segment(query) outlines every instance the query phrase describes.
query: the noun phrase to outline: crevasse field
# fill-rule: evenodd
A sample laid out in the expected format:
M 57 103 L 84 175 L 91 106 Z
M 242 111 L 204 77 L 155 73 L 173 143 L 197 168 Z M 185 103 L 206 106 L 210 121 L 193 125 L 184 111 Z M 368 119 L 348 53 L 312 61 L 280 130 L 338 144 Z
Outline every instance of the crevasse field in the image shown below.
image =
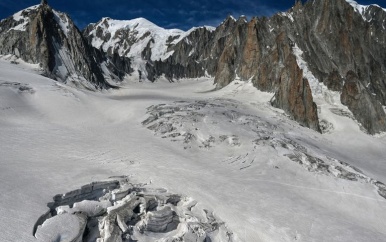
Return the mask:
M 274 93 L 261 93 L 250 84 L 236 80 L 223 90 L 214 91 L 213 79 L 183 80 L 173 83 L 162 80 L 154 83 L 126 80 L 121 89 L 97 92 L 78 90 L 39 75 L 38 67 L 22 63 L 11 64 L 9 58 L 3 57 L 0 64 L 0 241 L 34 241 L 33 228 L 39 217 L 47 211 L 47 205 L 56 194 L 62 194 L 95 181 L 105 180 L 113 176 L 128 176 L 134 183 L 146 183 L 148 187 L 164 188 L 175 194 L 181 194 L 196 200 L 200 206 L 211 211 L 233 234 L 233 241 L 386 241 L 386 189 L 382 182 L 386 182 L 386 135 L 371 136 L 364 133 L 345 108 L 331 94 L 328 101 L 317 99 L 320 115 L 325 121 L 325 134 L 320 134 L 300 126 L 281 111 L 270 106 L 269 102 Z

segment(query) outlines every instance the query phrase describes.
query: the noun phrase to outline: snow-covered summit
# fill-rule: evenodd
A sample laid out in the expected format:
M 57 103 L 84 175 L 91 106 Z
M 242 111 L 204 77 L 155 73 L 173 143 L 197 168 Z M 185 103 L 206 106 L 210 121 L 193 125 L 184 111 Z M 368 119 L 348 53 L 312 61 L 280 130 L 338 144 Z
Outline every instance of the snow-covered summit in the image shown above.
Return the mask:
M 164 29 L 144 18 L 138 18 L 131 20 L 116 20 L 109 18 L 104 18 L 97 23 L 90 26 L 86 29 L 91 30 L 87 35 L 93 37 L 92 44 L 95 48 L 102 49 L 106 52 L 112 53 L 117 52 L 120 56 L 133 57 L 141 56 L 142 53 L 148 45 L 152 50 L 151 59 L 154 60 L 164 59 L 168 57 L 170 53 L 168 53 L 168 46 L 176 43 L 184 36 L 185 32 L 178 29 Z
M 12 30 L 19 31 L 25 31 L 27 26 L 28 25 L 30 21 L 29 17 L 28 17 L 31 12 L 32 11 L 36 10 L 41 5 L 36 5 L 29 7 L 20 11 L 19 11 L 12 16 L 12 20 L 18 23 L 13 27 L 8 30 L 8 31 Z
M 352 0 L 346 0 L 346 2 L 347 2 L 359 13 L 363 16 L 368 8 L 371 6 L 375 6 L 380 8 L 381 9 L 386 12 L 386 9 L 381 7 L 382 6 L 376 5 L 378 4 L 364 5 L 358 4 L 356 1 Z
M 57 23 L 58 23 L 64 34 L 68 37 L 68 34 L 70 30 L 74 28 L 75 27 L 71 26 L 71 22 L 67 14 L 53 10 L 54 16 Z
M 215 31 L 216 29 L 217 28 L 212 26 L 208 26 L 204 25 L 206 26 L 197 27 L 193 27 L 186 32 L 185 35 L 186 36 L 198 29 L 205 29 L 211 32 Z
M 42 5 L 41 4 L 39 5 L 35 5 L 19 11 L 16 13 L 12 15 L 12 21 L 13 21 L 17 22 L 15 26 L 9 29 L 8 31 L 12 30 L 21 31 L 26 31 L 27 26 L 30 22 L 30 15 L 37 11 Z M 54 18 L 61 28 L 66 35 L 67 36 L 70 27 L 69 24 L 70 21 L 68 15 L 64 13 L 58 11 L 52 10 L 54 14 Z
M 88 39 L 92 46 L 101 50 L 111 56 L 118 55 L 125 58 L 130 58 L 130 66 L 133 71 L 134 78 L 142 79 L 148 76 L 149 69 L 147 64 L 157 61 L 164 61 L 175 53 L 175 46 L 181 41 L 189 36 L 193 32 L 200 28 L 193 28 L 185 32 L 179 29 L 167 29 L 160 27 L 144 18 L 138 18 L 131 20 L 116 20 L 109 18 L 102 18 L 98 23 L 88 25 L 83 33 Z M 208 31 L 213 32 L 216 28 L 204 26 Z
M 16 21 L 21 21 L 19 20 L 25 19 L 25 15 L 26 15 L 33 10 L 37 9 L 40 5 L 36 5 L 29 7 L 18 12 L 13 15 L 13 19 Z

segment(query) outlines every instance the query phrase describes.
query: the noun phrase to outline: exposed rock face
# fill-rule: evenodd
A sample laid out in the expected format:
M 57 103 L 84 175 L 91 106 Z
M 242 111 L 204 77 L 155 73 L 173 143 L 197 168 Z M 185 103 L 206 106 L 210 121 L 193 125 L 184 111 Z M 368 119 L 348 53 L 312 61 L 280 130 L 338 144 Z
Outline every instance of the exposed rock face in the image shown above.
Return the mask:
M 0 23 L 0 54 L 14 54 L 29 62 L 40 63 L 50 77 L 67 82 L 81 78 L 81 84 L 90 82 L 97 87 L 109 87 L 104 78 L 119 80 L 128 75 L 135 79 L 153 81 L 162 76 L 170 80 L 208 76 L 214 77 L 218 88 L 222 88 L 237 78 L 244 81 L 251 80 L 257 89 L 276 93 L 274 105 L 283 109 L 297 121 L 303 125 L 319 131 L 318 118 L 313 99 L 324 95 L 316 89 L 322 85 L 333 91 L 342 91 L 346 74 L 350 71 L 357 75 L 361 88 L 365 88 L 370 95 L 366 95 L 367 102 L 374 104 L 373 117 L 383 117 L 383 108 L 375 108 L 375 102 L 386 107 L 386 21 L 386 10 L 375 5 L 361 6 L 352 1 L 344 0 L 309 0 L 303 5 L 301 1 L 297 1 L 294 7 L 286 12 L 279 13 L 269 18 L 254 18 L 248 22 L 244 16 L 236 20 L 230 16 L 216 28 L 205 27 L 192 29 L 186 32 L 179 30 L 165 30 L 142 18 L 128 21 L 119 21 L 105 18 L 95 24 L 90 24 L 83 32 L 88 44 L 66 15 L 54 11 L 47 5 L 36 6 L 5 20 Z M 371 133 L 378 132 L 386 129 L 384 122 L 367 122 L 366 111 L 363 105 L 355 105 L 350 108 L 359 122 Z M 341 98 L 349 105 L 346 97 Z
M 317 114 L 317 107 L 315 103 L 313 103 L 312 93 L 307 79 L 303 77 L 303 73 L 301 69 L 297 65 L 295 56 L 290 55 L 287 59 L 285 66 L 280 77 L 279 87 L 272 102 L 273 106 L 280 108 L 286 111 L 296 120 L 301 124 L 307 127 L 309 127 L 320 132 L 319 122 Z
M 336 91 L 341 91 L 343 87 L 344 82 L 344 78 L 342 78 L 338 71 L 335 70 L 328 74 L 327 78 L 324 79 L 323 83 L 327 86 L 329 90 Z
M 195 28 L 187 32 L 185 37 L 171 48 L 172 55 L 163 61 L 161 60 L 148 62 L 146 68 L 149 74 L 148 77 L 150 80 L 154 80 L 163 75 L 171 81 L 182 78 L 192 78 L 210 75 L 213 76 L 214 74 L 216 62 L 214 58 L 218 58 L 218 54 L 210 54 L 217 51 L 208 44 L 214 39 L 214 34 L 213 29 L 205 27 L 201 28 Z
M 322 1 L 314 0 L 291 10 L 294 21 L 292 34 L 295 41 L 304 52 L 303 57 L 311 70 L 318 80 L 323 82 L 332 90 L 341 91 L 343 86 L 343 78 L 349 71 L 351 76 L 358 76 L 357 85 L 362 96 L 356 105 L 348 99 L 348 89 L 354 86 L 353 82 L 348 83 L 343 90 L 342 102 L 348 106 L 356 118 L 370 134 L 376 133 L 386 129 L 383 119 L 384 112 L 379 103 L 386 106 L 386 65 L 385 61 L 386 57 L 386 36 L 385 32 L 386 26 L 384 20 L 386 16 L 386 11 L 378 6 L 361 6 L 345 0 L 330 0 Z M 364 103 L 370 104 L 369 111 Z
M 218 87 L 223 87 L 232 82 L 237 74 L 243 80 L 251 79 L 255 85 L 261 90 L 266 91 L 276 92 L 275 97 L 274 106 L 284 109 L 293 118 L 304 126 L 320 131 L 316 105 L 313 102 L 312 93 L 307 80 L 303 80 L 303 73 L 299 68 L 295 57 L 292 53 L 293 43 L 284 30 L 276 35 L 271 34 L 271 30 L 268 28 L 269 24 L 267 19 L 260 19 L 255 18 L 248 23 L 242 19 L 235 22 L 234 32 L 228 36 L 224 50 L 218 61 L 216 76 L 215 80 Z
M 316 0 L 310 0 L 303 6 L 299 0 L 294 7 L 287 12 L 277 14 L 270 18 L 254 18 L 248 23 L 242 18 L 236 20 L 229 16 L 209 37 L 205 37 L 206 45 L 211 51 L 201 48 L 195 48 L 198 53 L 194 58 L 196 64 L 186 61 L 182 62 L 187 69 L 195 69 L 196 65 L 201 65 L 210 75 L 214 75 L 218 88 L 224 87 L 238 76 L 243 80 L 251 80 L 258 89 L 277 93 L 275 106 L 283 108 L 296 120 L 306 126 L 319 131 L 318 119 L 315 105 L 313 99 L 314 91 L 311 84 L 311 93 L 306 80 L 303 86 L 301 74 L 297 72 L 289 74 L 295 70 L 296 63 L 288 64 L 287 57 L 294 52 L 295 46 L 302 51 L 302 55 L 296 58 L 302 58 L 318 82 L 312 85 L 320 85 L 324 83 L 331 91 L 341 91 L 343 87 L 344 77 L 349 70 L 354 71 L 362 84 L 372 95 L 366 97 L 371 104 L 379 102 L 386 107 L 386 76 L 386 51 L 386 43 L 385 24 L 386 11 L 378 6 L 358 7 L 344 0 L 330 0 L 326 1 Z M 382 122 L 375 123 L 371 122 L 364 123 L 368 118 L 363 106 L 352 110 L 360 123 L 371 133 L 378 132 L 386 128 Z M 176 56 L 191 50 L 189 46 L 178 48 L 182 41 L 173 47 L 174 53 L 169 61 L 176 60 Z M 383 117 L 383 109 L 378 107 L 374 109 L 373 117 Z M 189 39 L 189 43 L 201 42 L 199 37 Z M 298 88 L 283 88 L 292 86 L 285 81 L 299 85 Z M 174 69 L 163 68 L 161 73 L 168 73 Z M 296 94 L 302 102 L 296 102 Z M 291 90 L 297 94 L 285 93 Z
M 382 19 L 386 17 L 386 11 L 376 6 L 369 6 L 362 12 L 352 6 L 345 0 L 310 1 L 301 8 L 293 10 L 293 17 L 298 24 L 296 26 L 296 31 L 302 35 L 296 36 L 298 40 L 297 43 L 304 52 L 304 57 L 315 75 L 319 80 L 323 80 L 333 72 L 338 72 L 341 76 L 345 76 L 348 71 L 352 71 L 356 73 L 363 82 L 366 87 L 369 82 L 369 90 L 377 94 L 379 100 L 385 105 L 385 83 L 383 83 L 384 75 L 386 69 L 384 61 L 386 57 L 384 50 L 386 46 L 385 24 Z M 306 41 L 300 41 L 304 39 L 304 35 Z
M 360 81 L 357 75 L 354 72 L 350 71 L 347 74 L 345 84 L 342 91 L 341 100 L 343 104 L 347 106 L 353 113 L 355 117 L 364 127 L 370 134 L 373 134 L 386 131 L 386 116 L 382 106 L 378 101 L 371 97 L 374 96 L 363 85 Z
M 113 20 L 109 18 L 105 18 L 95 24 L 90 24 L 83 32 L 91 44 L 96 48 L 101 50 L 111 57 L 111 55 L 118 55 L 115 59 L 124 62 L 131 60 L 131 69 L 126 69 L 124 73 L 140 80 L 147 80 L 154 81 L 161 76 L 164 76 L 171 81 L 182 78 L 190 78 L 199 77 L 207 75 L 213 75 L 217 62 L 211 60 L 218 57 L 220 53 L 218 50 L 214 55 L 211 46 L 207 44 L 214 38 L 214 28 L 209 27 L 193 28 L 186 32 L 174 29 L 168 30 L 159 27 L 145 19 L 141 18 L 128 21 Z M 205 58 L 210 55 L 215 57 Z
M 34 6 L 18 13 L 0 22 L 0 55 L 13 54 L 30 63 L 40 63 L 47 76 L 60 81 L 92 89 L 99 88 L 107 88 L 111 86 L 105 81 L 100 65 L 102 59 L 96 60 L 98 56 L 95 51 L 85 40 L 79 31 L 67 15 L 53 10 L 44 0 L 41 5 Z
M 316 109 L 312 97 L 315 93 L 312 86 L 324 83 L 331 91 L 342 91 L 344 80 L 343 76 L 349 71 L 355 72 L 363 86 L 371 93 L 375 93 L 366 98 L 372 103 L 379 102 L 386 107 L 386 76 L 386 51 L 386 43 L 385 24 L 386 10 L 374 5 L 361 7 L 345 0 L 310 0 L 304 5 L 299 1 L 287 12 L 277 14 L 270 18 L 254 18 L 248 23 L 242 18 L 236 20 L 230 17 L 221 24 L 212 34 L 207 45 L 213 50 L 209 52 L 204 51 L 194 59 L 214 77 L 218 88 L 224 87 L 238 76 L 243 80 L 252 80 L 255 86 L 261 90 L 281 93 L 281 97 L 276 97 L 276 106 L 283 108 L 296 120 L 305 126 L 318 130 Z M 302 58 L 318 83 L 311 85 L 311 92 L 306 88 L 284 88 L 283 74 L 293 72 L 295 64 L 289 66 L 287 59 L 290 54 L 295 52 L 296 47 L 303 53 L 296 58 Z M 386 128 L 382 122 L 378 122 L 377 127 L 373 127 L 374 123 L 370 122 L 364 123 L 366 113 L 363 106 L 352 110 L 360 123 L 371 133 L 378 132 Z M 285 91 L 295 91 L 298 96 L 302 96 L 303 108 L 299 109 L 300 102 L 291 101 L 283 98 L 296 95 L 288 93 L 284 95 Z M 292 74 L 284 76 L 289 82 L 300 84 L 301 78 L 296 75 Z M 376 108 L 372 117 L 382 117 L 384 111 L 380 108 Z M 176 49 L 171 59 L 181 50 Z M 298 111 L 303 109 L 302 116 Z

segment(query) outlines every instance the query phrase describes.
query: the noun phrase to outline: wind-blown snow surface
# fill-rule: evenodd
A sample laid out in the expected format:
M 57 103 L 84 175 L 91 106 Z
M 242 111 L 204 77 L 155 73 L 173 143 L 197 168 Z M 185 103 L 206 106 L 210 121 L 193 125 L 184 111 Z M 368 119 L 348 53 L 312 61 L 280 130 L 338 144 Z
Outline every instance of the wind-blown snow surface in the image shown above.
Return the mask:
M 73 89 L 36 74 L 30 67 L 23 64 L 15 65 L 0 60 L 0 216 L 0 241 L 34 241 L 33 227 L 38 218 L 47 211 L 46 205 L 54 195 L 77 189 L 84 184 L 105 179 L 111 176 L 128 175 L 133 180 L 140 182 L 152 182 L 151 186 L 167 188 L 170 192 L 191 197 L 224 221 L 239 241 L 384 241 L 386 236 L 386 199 L 381 196 L 381 186 L 375 182 L 386 182 L 386 136 L 375 137 L 364 134 L 352 119 L 331 112 L 329 118 L 336 123 L 329 133 L 323 135 L 299 126 L 296 122 L 289 120 L 283 112 L 270 106 L 269 101 L 273 94 L 258 92 L 250 83 L 234 82 L 220 91 L 211 92 L 214 88 L 212 79 L 185 80 L 171 84 L 167 82 L 143 83 L 126 82 L 122 89 L 101 93 L 95 93 Z M 172 124 L 175 130 L 148 129 L 160 120 L 147 120 L 154 112 L 175 110 L 159 117 Z M 193 131 L 196 138 L 188 146 L 180 136 L 169 136 L 169 131 L 182 134 Z

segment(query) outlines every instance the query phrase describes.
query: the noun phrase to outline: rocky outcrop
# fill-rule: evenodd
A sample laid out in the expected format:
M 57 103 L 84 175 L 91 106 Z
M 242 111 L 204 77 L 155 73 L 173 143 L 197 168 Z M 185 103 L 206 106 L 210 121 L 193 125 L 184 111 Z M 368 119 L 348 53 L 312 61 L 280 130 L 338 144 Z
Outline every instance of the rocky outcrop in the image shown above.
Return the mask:
M 321 1 L 316 0 L 307 2 L 304 6 L 300 5 L 299 8 L 293 8 L 290 12 L 294 20 L 294 27 L 291 31 L 294 40 L 304 52 L 303 57 L 312 72 L 319 81 L 323 81 L 330 90 L 341 91 L 343 87 L 343 78 L 349 71 L 351 76 L 358 76 L 356 82 L 362 96 L 360 103 L 369 103 L 371 112 L 363 105 L 357 105 L 347 99 L 348 88 L 353 87 L 353 83 L 346 85 L 343 91 L 342 101 L 345 100 L 344 104 L 348 106 L 356 118 L 369 133 L 376 133 L 386 129 L 383 119 L 384 111 L 378 104 L 386 105 L 386 82 L 386 65 L 384 61 L 386 57 L 386 36 L 385 32 L 386 26 L 384 20 L 386 16 L 386 11 L 377 5 L 363 6 L 359 5 L 352 1 L 340 0 L 331 0 Z M 374 118 L 373 123 L 368 119 Z
M 237 74 L 242 80 L 252 80 L 255 86 L 261 90 L 275 92 L 275 100 L 271 103 L 275 106 L 284 110 L 295 120 L 307 127 L 320 131 L 316 105 L 314 104 L 311 90 L 307 80 L 303 78 L 303 73 L 299 67 L 293 52 L 294 43 L 284 30 L 276 35 L 271 33 L 272 29 L 268 28 L 270 21 L 280 21 L 281 17 L 278 16 L 272 20 L 254 18 L 249 23 L 239 20 L 235 22 L 236 26 L 226 42 L 224 50 L 220 57 L 215 80 L 218 87 L 223 87 L 233 80 Z
M 333 71 L 329 73 L 327 77 L 324 79 L 323 84 L 327 86 L 329 90 L 336 91 L 342 91 L 343 86 L 344 82 L 344 78 L 341 76 L 337 70 L 333 70 Z
M 364 87 L 359 78 L 354 72 L 350 71 L 347 74 L 344 86 L 343 87 L 341 98 L 342 103 L 348 107 L 353 113 L 355 117 L 363 126 L 370 134 L 373 134 L 386 131 L 386 115 L 384 110 L 381 104 L 373 98 L 373 94 L 369 92 L 367 88 Z
M 91 47 L 71 20 L 68 15 L 55 11 L 44 1 L 41 5 L 37 5 L 21 11 L 6 19 L 0 22 L 0 54 L 5 55 L 12 54 L 28 62 L 37 64 L 39 63 L 47 76 L 56 80 L 77 86 L 93 89 L 106 88 L 112 87 L 105 80 L 100 64 L 104 61 L 102 53 L 97 54 L 95 49 Z M 100 59 L 96 59 L 99 55 Z
M 215 83 L 217 84 L 217 88 L 221 88 L 227 85 L 236 78 L 236 70 L 242 46 L 242 42 L 244 42 L 245 30 L 246 22 L 244 18 L 241 18 L 237 21 L 229 16 L 228 19 L 219 28 L 219 32 L 221 36 L 224 36 L 224 47 L 217 61 L 217 65 L 215 75 Z
M 282 25 L 288 18 L 284 16 L 278 15 L 272 19 L 262 18 L 254 18 L 249 22 L 243 16 L 236 20 L 231 15 L 215 30 L 207 28 L 196 28 L 184 33 L 179 33 L 175 36 L 169 34 L 169 43 L 158 59 L 154 58 L 154 46 L 158 46 L 157 42 L 166 40 L 152 37 L 155 32 L 164 33 L 160 28 L 147 24 L 148 32 L 139 27 L 146 24 L 143 19 L 133 20 L 136 24 L 129 21 L 116 23 L 115 20 L 105 19 L 94 25 L 90 25 L 84 32 L 94 46 L 110 54 L 116 52 L 120 55 L 133 58 L 139 74 L 139 79 L 146 78 L 153 81 L 160 77 L 164 76 L 171 81 L 182 78 L 193 78 L 207 75 L 214 76 L 218 89 L 226 86 L 238 76 L 243 80 L 252 80 L 256 87 L 264 91 L 276 92 L 281 82 L 281 76 L 285 68 L 286 59 L 292 52 L 293 42 L 285 29 L 273 32 L 272 25 Z M 301 94 L 304 98 L 302 102 L 307 110 L 300 114 L 299 103 L 291 102 L 286 105 L 277 104 L 279 106 L 286 107 L 286 111 L 296 120 L 306 126 L 319 131 L 317 120 L 317 112 L 315 112 L 311 93 Z M 126 25 L 120 29 L 120 34 L 110 32 L 109 27 L 113 23 Z M 138 50 L 138 44 L 139 40 L 143 40 L 140 58 L 131 49 Z M 121 36 L 128 36 L 129 43 Z M 112 47 L 111 43 L 122 43 Z M 289 80 L 296 84 L 299 80 Z M 295 91 L 303 91 L 302 88 Z M 142 65 L 146 67 L 144 71 Z M 284 87 L 283 91 L 288 90 Z
M 313 129 L 320 132 L 319 122 L 317 112 L 317 105 L 313 102 L 312 93 L 307 79 L 303 77 L 303 71 L 298 67 L 295 55 L 290 55 L 287 59 L 283 70 L 280 77 L 279 86 L 272 102 L 273 106 L 280 108 L 286 111 L 291 117 L 302 125 Z
M 254 18 L 247 23 L 243 17 L 238 20 L 229 17 L 214 31 L 205 44 L 213 51 L 203 51 L 194 57 L 195 61 L 210 74 L 214 76 L 218 88 L 224 87 L 237 77 L 243 80 L 251 80 L 258 89 L 265 91 L 276 92 L 282 98 L 276 99 L 275 105 L 282 108 L 301 124 L 319 131 L 318 118 L 312 95 L 316 95 L 308 80 L 302 85 L 302 74 L 290 74 L 295 69 L 296 63 L 288 65 L 287 58 L 291 53 L 295 54 L 296 47 L 302 53 L 296 57 L 307 64 L 309 72 L 313 75 L 313 81 L 326 85 L 331 91 L 342 91 L 345 76 L 348 71 L 352 70 L 358 75 L 361 85 L 373 94 L 367 97 L 371 103 L 380 103 L 385 106 L 386 78 L 385 52 L 386 46 L 385 21 L 386 11 L 378 6 L 373 5 L 360 7 L 344 0 L 330 1 L 313 0 L 302 4 L 300 0 L 289 11 L 277 14 L 270 18 Z M 352 109 L 359 122 L 371 133 L 385 129 L 382 122 L 377 124 L 370 122 L 364 123 L 366 110 Z M 283 94 L 287 91 L 292 91 L 303 100 L 304 105 L 294 101 L 295 94 L 289 93 Z M 175 52 L 170 58 L 182 53 L 177 44 L 174 48 Z M 379 117 L 383 116 L 381 107 L 373 110 Z M 163 68 L 159 75 L 166 72 L 173 72 L 173 69 Z M 189 39 L 189 43 L 199 42 L 199 37 Z M 284 88 L 296 83 L 300 88 Z M 193 66 L 189 63 L 184 62 L 186 66 Z M 283 84 L 287 81 L 292 84 Z M 311 86 L 311 90 L 305 86 Z M 291 98 L 279 99 L 292 96 Z
M 86 42 L 67 15 L 52 10 L 46 3 L 33 7 L 0 22 L 0 54 L 13 54 L 33 63 L 41 63 L 48 76 L 67 82 L 83 83 L 91 82 L 94 87 L 109 87 L 105 79 L 118 80 L 128 77 L 135 79 L 154 81 L 162 76 L 171 81 L 182 78 L 193 78 L 205 76 L 212 76 L 218 88 L 222 88 L 237 78 L 243 81 L 250 80 L 259 90 L 277 93 L 274 106 L 283 108 L 291 117 L 303 125 L 319 131 L 313 100 L 316 94 L 322 100 L 324 86 L 333 91 L 341 92 L 344 87 L 344 77 L 350 70 L 357 76 L 361 87 L 365 88 L 370 95 L 366 95 L 367 102 L 380 104 L 386 106 L 386 34 L 386 10 L 375 5 L 361 6 L 352 1 L 342 0 L 310 0 L 303 4 L 300 0 L 288 11 L 279 13 L 271 17 L 254 18 L 248 22 L 243 16 L 238 19 L 229 16 L 216 28 L 204 27 L 192 29 L 186 32 L 179 30 L 166 30 L 142 18 L 126 21 L 121 21 L 105 18 L 95 24 L 90 24 L 83 32 Z M 363 105 L 350 108 L 359 122 L 371 133 L 386 129 L 383 122 L 367 122 L 366 111 Z M 373 108 L 374 116 L 383 117 L 383 109 Z M 320 90 L 315 89 L 324 84 Z M 297 93 L 284 93 L 291 91 Z
M 374 94 L 367 97 L 368 101 L 372 103 L 380 103 L 385 106 L 386 76 L 385 52 L 386 46 L 385 21 L 386 11 L 378 6 L 359 6 L 345 0 L 329 1 L 313 0 L 303 4 L 299 1 L 289 11 L 277 14 L 270 18 L 254 18 L 249 22 L 229 18 L 217 28 L 212 39 L 208 44 L 214 49 L 221 49 L 216 58 L 212 61 L 217 63 L 212 71 L 218 88 L 225 86 L 238 76 L 242 80 L 251 80 L 258 89 L 278 93 L 277 89 L 282 93 L 281 97 L 288 97 L 296 95 L 289 93 L 283 94 L 287 91 L 294 91 L 305 102 L 302 109 L 307 108 L 303 115 L 293 113 L 299 109 L 299 102 L 290 101 L 291 99 L 276 100 L 275 105 L 284 108 L 298 122 L 308 127 L 318 130 L 317 115 L 312 96 L 316 94 L 309 82 L 301 86 L 311 86 L 311 93 L 308 88 L 283 88 L 283 85 L 290 86 L 290 84 L 284 84 L 283 73 L 289 73 L 293 71 L 296 64 L 288 65 L 287 58 L 292 52 L 305 63 L 316 82 L 324 83 L 331 91 L 342 91 L 345 74 L 351 70 L 357 75 L 362 86 L 366 88 L 368 92 Z M 382 122 L 375 123 L 371 122 L 366 123 L 365 110 L 353 109 L 359 122 L 371 133 L 385 129 Z M 300 78 L 291 79 L 297 75 L 285 75 L 288 82 L 300 84 Z M 374 111 L 379 117 L 383 116 L 383 108 L 375 108 Z M 301 55 L 296 53 L 295 49 L 299 49 Z
M 162 76 L 164 76 L 171 81 L 182 78 L 193 78 L 213 74 L 214 64 L 210 64 L 210 60 L 203 57 L 209 56 L 211 51 L 210 47 L 207 43 L 211 42 L 214 28 L 208 27 L 193 28 L 186 32 L 174 29 L 168 30 L 162 28 L 145 19 L 141 18 L 125 21 L 115 20 L 108 18 L 104 18 L 97 23 L 89 25 L 83 32 L 91 45 L 104 52 L 110 57 L 110 61 L 114 64 L 118 62 L 126 64 L 129 59 L 131 62 L 131 69 L 122 70 L 126 75 L 139 80 L 148 80 L 153 81 Z M 111 55 L 115 55 L 113 59 Z
M 383 21 L 379 17 L 385 16 L 386 12 L 380 8 L 375 6 L 371 6 L 365 7 L 365 11 L 361 12 L 345 0 L 339 0 L 335 1 L 330 0 L 326 1 L 313 1 L 314 3 L 309 2 L 300 9 L 293 11 L 293 15 L 297 25 L 297 31 L 304 34 L 297 37 L 299 45 L 304 52 L 304 57 L 315 75 L 319 80 L 323 80 L 327 77 L 334 71 L 338 72 L 340 76 L 345 76 L 348 71 L 353 71 L 358 75 L 365 86 L 369 83 L 369 90 L 377 94 L 379 100 L 385 105 L 385 85 L 382 80 L 384 79 L 385 67 L 384 61 L 386 57 L 384 50 L 386 46 L 384 27 Z M 303 36 L 307 36 L 305 41 L 301 41 Z M 375 9 L 378 9 L 378 15 L 375 15 Z M 377 16 L 373 18 L 370 14 Z M 299 11 L 303 11 L 302 15 Z

